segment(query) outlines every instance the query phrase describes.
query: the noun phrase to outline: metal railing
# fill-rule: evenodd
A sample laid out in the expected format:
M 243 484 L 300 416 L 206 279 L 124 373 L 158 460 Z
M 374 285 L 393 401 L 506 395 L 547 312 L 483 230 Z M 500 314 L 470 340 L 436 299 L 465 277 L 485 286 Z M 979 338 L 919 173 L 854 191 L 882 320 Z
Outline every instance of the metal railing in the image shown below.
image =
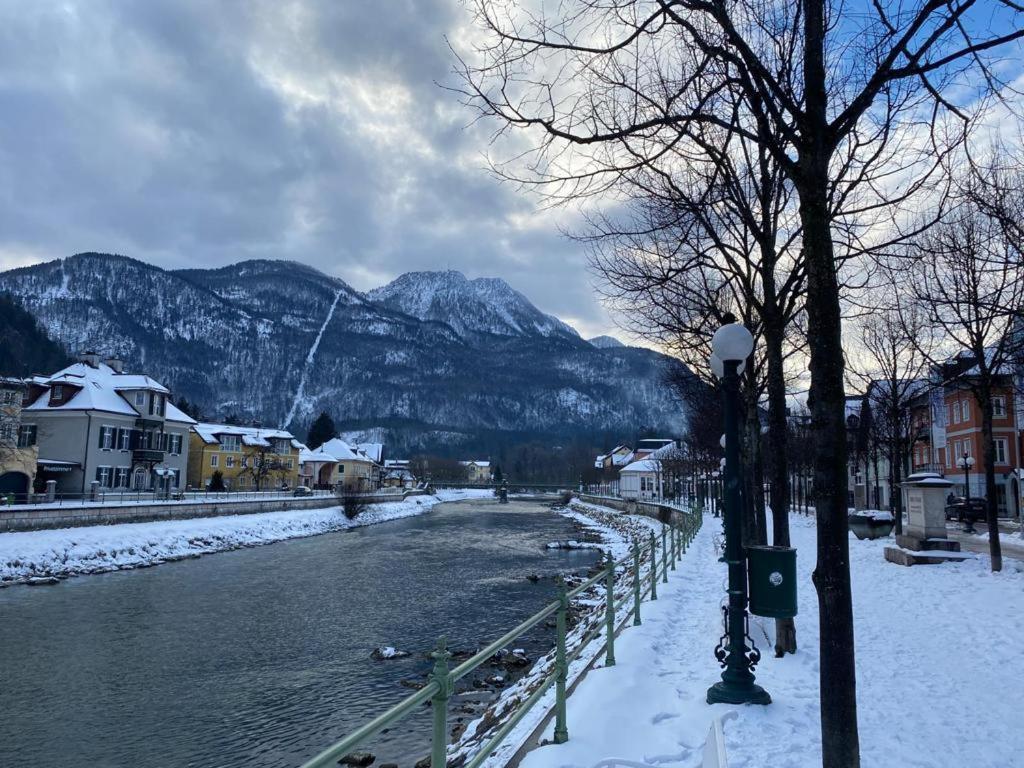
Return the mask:
M 454 692 L 454 684 L 477 669 L 514 640 L 554 615 L 557 619 L 554 663 L 536 688 L 464 764 L 462 768 L 479 768 L 554 684 L 555 690 L 554 721 L 554 742 L 563 743 L 569 739 L 566 708 L 568 674 L 570 666 L 595 638 L 605 635 L 605 667 L 615 666 L 616 617 L 619 609 L 632 599 L 632 625 L 641 625 L 641 605 L 647 595 L 652 600 L 657 600 L 658 582 L 667 583 L 669 573 L 685 552 L 702 525 L 703 515 L 695 504 L 689 511 L 677 510 L 679 519 L 662 525 L 660 538 L 652 531 L 647 542 L 633 541 L 629 554 L 617 560 L 607 551 L 604 565 L 598 573 L 571 590 L 559 579 L 558 598 L 451 670 L 446 638 L 442 636 L 431 654 L 435 664 L 424 687 L 304 763 L 303 768 L 324 768 L 335 765 L 342 758 L 429 701 L 432 709 L 431 768 L 445 768 L 448 748 L 447 705 Z M 566 649 L 569 601 L 602 582 L 606 591 L 602 620 L 585 632 L 571 653 Z M 620 581 L 631 578 L 631 588 L 616 600 L 616 571 L 623 567 Z M 645 575 L 640 570 L 644 559 L 650 564 Z

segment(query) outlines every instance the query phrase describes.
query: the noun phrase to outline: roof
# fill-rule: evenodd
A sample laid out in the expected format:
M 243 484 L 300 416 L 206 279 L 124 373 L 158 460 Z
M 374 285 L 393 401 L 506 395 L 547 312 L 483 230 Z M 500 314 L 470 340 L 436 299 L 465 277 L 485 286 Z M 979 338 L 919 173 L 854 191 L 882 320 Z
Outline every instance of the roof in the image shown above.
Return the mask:
M 383 453 L 384 444 L 380 443 L 359 443 L 354 446 L 366 455 L 376 463 L 380 463 Z
M 468 466 L 472 465 L 481 468 L 486 468 L 490 467 L 490 461 L 474 460 L 470 460 L 468 461 L 460 461 L 460 464 L 464 466 Z
M 80 362 L 69 366 L 50 376 L 33 376 L 32 382 L 48 389 L 56 384 L 67 384 L 79 388 L 78 392 L 64 404 L 56 406 L 49 405 L 49 392 L 44 392 L 24 410 L 37 411 L 84 411 L 93 410 L 135 416 L 143 416 L 120 393 L 133 390 L 150 390 L 169 396 L 169 390 L 147 375 L 118 373 L 106 363 L 99 363 L 96 367 Z M 172 404 L 168 400 L 165 404 L 165 420 L 189 424 L 197 423 Z
M 359 461 L 369 463 L 376 463 L 365 452 L 361 451 L 359 447 L 350 444 L 340 438 L 334 438 L 322 445 L 319 450 L 322 453 L 332 457 L 338 462 L 349 461 Z
M 660 459 L 673 453 L 677 449 L 673 441 L 672 443 L 665 445 L 643 458 L 628 464 L 620 470 L 620 474 L 623 472 L 656 472 L 660 470 Z
M 220 444 L 219 436 L 240 436 L 243 445 L 254 447 L 270 447 L 270 439 L 287 439 L 292 446 L 301 450 L 302 445 L 291 433 L 284 430 L 256 427 L 247 427 L 235 425 L 208 423 L 196 423 L 193 429 L 206 444 Z

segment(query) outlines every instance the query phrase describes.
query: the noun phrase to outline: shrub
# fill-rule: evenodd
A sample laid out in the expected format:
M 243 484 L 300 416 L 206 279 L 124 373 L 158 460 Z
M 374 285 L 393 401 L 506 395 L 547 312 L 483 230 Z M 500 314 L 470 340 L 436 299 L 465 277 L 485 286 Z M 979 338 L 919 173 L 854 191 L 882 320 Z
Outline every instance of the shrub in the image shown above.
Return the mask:
M 348 496 L 343 501 L 343 511 L 346 517 L 350 520 L 354 519 L 360 515 L 367 508 L 367 503 L 363 498 L 355 496 Z
M 209 491 L 214 492 L 222 492 L 226 490 L 224 482 L 223 474 L 220 470 L 216 470 L 212 475 L 208 488 Z

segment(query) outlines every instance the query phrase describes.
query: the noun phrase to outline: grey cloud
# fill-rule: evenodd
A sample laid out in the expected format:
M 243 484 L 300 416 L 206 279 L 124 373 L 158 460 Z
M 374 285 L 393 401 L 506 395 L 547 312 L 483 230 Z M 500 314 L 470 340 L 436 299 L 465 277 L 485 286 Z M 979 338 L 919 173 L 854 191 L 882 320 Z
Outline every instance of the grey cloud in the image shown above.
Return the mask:
M 168 267 L 222 264 L 245 258 L 290 258 L 354 280 L 387 279 L 407 270 L 453 268 L 470 274 L 503 276 L 545 310 L 574 318 L 591 327 L 607 327 L 607 318 L 590 290 L 581 248 L 560 237 L 554 226 L 518 228 L 513 217 L 533 218 L 532 201 L 487 175 L 477 157 L 486 147 L 487 133 L 456 107 L 456 97 L 435 84 L 448 78 L 452 63 L 443 37 L 466 21 L 459 0 L 390 0 L 386 3 L 169 0 L 81 0 L 67 4 L 11 3 L 0 5 L 0 238 L 0 260 L 26 253 L 56 257 L 83 250 L 117 251 Z

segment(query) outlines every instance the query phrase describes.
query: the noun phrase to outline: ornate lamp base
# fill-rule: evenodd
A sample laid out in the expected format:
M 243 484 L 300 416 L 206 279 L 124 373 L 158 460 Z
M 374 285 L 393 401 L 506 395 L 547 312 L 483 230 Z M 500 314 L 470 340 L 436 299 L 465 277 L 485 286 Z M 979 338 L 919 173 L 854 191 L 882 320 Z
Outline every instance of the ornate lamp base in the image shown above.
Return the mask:
M 729 704 L 750 704 L 767 705 L 771 703 L 771 696 L 757 684 L 742 685 L 732 684 L 722 681 L 715 684 L 708 689 L 706 699 L 708 704 L 724 703 Z

